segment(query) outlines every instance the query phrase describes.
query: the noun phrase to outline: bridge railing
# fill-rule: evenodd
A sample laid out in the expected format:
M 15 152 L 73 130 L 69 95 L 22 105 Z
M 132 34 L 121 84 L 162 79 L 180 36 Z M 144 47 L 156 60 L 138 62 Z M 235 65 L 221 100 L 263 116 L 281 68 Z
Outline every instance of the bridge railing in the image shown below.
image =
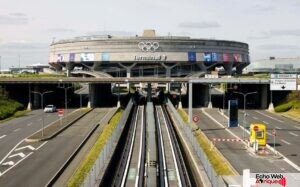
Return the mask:
M 128 117 L 132 108 L 133 104 L 132 100 L 130 100 L 118 124 L 113 133 L 98 156 L 98 158 L 92 168 L 89 172 L 84 181 L 81 185 L 82 187 L 86 187 L 95 186 L 97 182 L 97 179 L 100 174 L 100 172 L 104 169 L 105 165 L 105 161 L 109 159 L 111 153 L 114 148 L 113 144 L 114 145 L 116 141 L 118 141 L 121 135 L 124 128 L 123 128 L 126 123 Z
M 174 115 L 175 118 L 179 125 L 179 128 L 184 132 L 185 136 L 189 141 L 201 162 L 210 181 L 212 186 L 215 187 L 227 186 L 226 185 L 224 181 L 221 176 L 217 175 L 216 171 L 215 171 L 207 157 L 204 151 L 200 146 L 193 133 L 190 127 L 184 123 L 182 119 L 179 115 L 177 111 L 174 107 L 170 100 L 168 100 L 167 104 L 168 106 L 171 110 Z

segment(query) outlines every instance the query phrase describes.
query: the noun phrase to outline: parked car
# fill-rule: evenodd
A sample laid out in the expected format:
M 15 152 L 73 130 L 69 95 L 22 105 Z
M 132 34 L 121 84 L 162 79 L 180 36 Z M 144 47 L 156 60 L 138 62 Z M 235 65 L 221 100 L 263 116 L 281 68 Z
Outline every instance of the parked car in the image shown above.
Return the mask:
M 44 112 L 49 113 L 57 112 L 56 111 L 56 107 L 53 105 L 48 105 L 44 108 Z

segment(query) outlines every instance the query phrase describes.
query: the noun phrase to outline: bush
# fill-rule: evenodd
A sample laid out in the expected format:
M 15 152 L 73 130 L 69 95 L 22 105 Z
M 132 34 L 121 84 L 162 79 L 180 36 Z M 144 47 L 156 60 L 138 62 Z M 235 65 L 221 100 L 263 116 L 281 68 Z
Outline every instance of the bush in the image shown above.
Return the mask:
M 274 112 L 285 112 L 290 110 L 291 109 L 300 109 L 300 100 L 293 100 L 295 101 L 291 101 L 287 103 L 277 106 L 276 106 L 274 110 L 276 111 Z
M 23 109 L 25 107 L 22 104 L 16 101 L 9 99 L 5 99 L 1 97 L 0 100 L 0 120 L 7 118 L 11 116 L 16 112 L 19 110 Z

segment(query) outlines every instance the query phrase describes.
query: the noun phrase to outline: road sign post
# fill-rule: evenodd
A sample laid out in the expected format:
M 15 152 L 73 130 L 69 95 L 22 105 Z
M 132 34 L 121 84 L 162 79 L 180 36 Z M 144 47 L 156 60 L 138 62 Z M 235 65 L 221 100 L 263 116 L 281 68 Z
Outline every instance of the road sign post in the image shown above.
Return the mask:
M 273 140 L 273 146 L 274 152 L 274 156 L 276 155 L 275 144 L 276 139 L 275 141 L 276 134 L 276 130 L 274 129 L 272 130 Z
M 64 109 L 58 109 L 58 115 L 60 118 L 60 124 L 62 127 L 62 118 L 64 114 Z

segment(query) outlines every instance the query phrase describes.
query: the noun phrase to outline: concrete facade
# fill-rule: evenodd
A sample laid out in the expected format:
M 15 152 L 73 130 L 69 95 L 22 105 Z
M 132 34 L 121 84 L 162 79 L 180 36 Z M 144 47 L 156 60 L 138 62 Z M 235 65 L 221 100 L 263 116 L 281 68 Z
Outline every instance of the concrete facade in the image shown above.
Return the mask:
M 61 40 L 50 44 L 49 64 L 59 70 L 63 67 L 71 71 L 76 65 L 93 70 L 109 72 L 117 71 L 127 71 L 125 67 L 127 63 L 136 65 L 130 68 L 133 72 L 137 68 L 149 69 L 157 67 L 166 74 L 166 71 L 170 71 L 172 77 L 175 70 L 171 71 L 161 64 L 167 65 L 171 63 L 171 66 L 183 66 L 183 69 L 187 69 L 186 73 L 194 71 L 211 71 L 216 69 L 214 68 L 223 66 L 227 74 L 231 74 L 234 67 L 239 72 L 250 63 L 249 56 L 249 49 L 248 44 L 240 42 L 220 40 L 199 39 L 195 39 L 188 37 L 164 36 L 155 36 L 154 34 L 145 36 L 123 37 L 106 35 L 104 36 L 92 36 L 80 37 L 68 40 Z

